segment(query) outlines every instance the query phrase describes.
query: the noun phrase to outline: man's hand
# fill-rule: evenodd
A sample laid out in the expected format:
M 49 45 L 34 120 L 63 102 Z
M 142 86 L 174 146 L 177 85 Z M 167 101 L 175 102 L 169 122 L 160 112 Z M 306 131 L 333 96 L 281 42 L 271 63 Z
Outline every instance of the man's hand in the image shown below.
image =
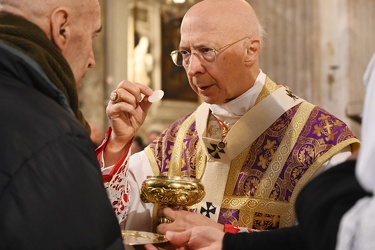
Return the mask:
M 112 130 L 111 136 L 105 149 L 104 154 L 105 161 L 107 166 L 110 165 L 115 164 L 129 148 L 129 144 L 144 121 L 151 104 L 148 100 L 148 97 L 154 92 L 148 86 L 138 83 L 134 83 L 125 80 L 120 82 L 116 89 L 111 93 L 111 99 L 108 103 L 106 111 Z
M 164 223 L 157 226 L 157 232 L 164 235 L 168 231 L 183 231 L 189 229 L 194 226 L 207 226 L 215 228 L 219 230 L 224 231 L 224 226 L 198 213 L 193 213 L 188 211 L 182 210 L 174 210 L 171 208 L 167 207 L 158 211 L 159 217 L 165 217 L 172 221 L 171 223 Z
M 213 227 L 207 226 L 201 226 L 197 227 L 192 227 L 192 228 L 182 232 L 175 232 L 169 231 L 165 234 L 169 241 L 170 246 L 162 246 L 166 249 L 191 250 L 215 250 L 222 249 L 223 246 L 222 243 L 224 235 L 224 232 L 220 230 Z M 159 249 L 154 246 L 150 245 L 145 245 L 145 249 L 150 250 L 154 250 Z

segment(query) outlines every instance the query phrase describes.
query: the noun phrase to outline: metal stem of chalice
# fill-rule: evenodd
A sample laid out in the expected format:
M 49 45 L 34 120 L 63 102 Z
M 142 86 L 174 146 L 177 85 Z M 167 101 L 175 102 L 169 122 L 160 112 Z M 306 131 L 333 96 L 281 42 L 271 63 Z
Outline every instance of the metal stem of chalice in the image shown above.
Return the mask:
M 146 203 L 153 203 L 158 204 L 164 206 L 186 208 L 193 205 L 198 203 L 204 198 L 205 194 L 204 188 L 199 179 L 192 178 L 188 177 L 166 176 L 148 176 L 146 180 L 142 183 L 141 192 L 141 200 Z M 161 218 L 162 223 L 168 222 L 168 218 Z

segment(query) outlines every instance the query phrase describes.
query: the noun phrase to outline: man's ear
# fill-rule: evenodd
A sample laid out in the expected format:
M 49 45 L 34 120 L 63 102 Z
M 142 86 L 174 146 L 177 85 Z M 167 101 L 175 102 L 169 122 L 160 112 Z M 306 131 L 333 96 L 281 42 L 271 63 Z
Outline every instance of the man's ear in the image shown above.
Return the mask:
M 255 63 L 258 60 L 260 52 L 260 41 L 258 40 L 252 40 L 248 46 L 247 48 L 245 61 L 246 63 L 251 65 Z
M 63 50 L 66 44 L 69 33 L 69 16 L 67 10 L 63 8 L 58 8 L 52 13 L 50 21 L 51 21 L 51 39 L 58 47 L 61 51 Z

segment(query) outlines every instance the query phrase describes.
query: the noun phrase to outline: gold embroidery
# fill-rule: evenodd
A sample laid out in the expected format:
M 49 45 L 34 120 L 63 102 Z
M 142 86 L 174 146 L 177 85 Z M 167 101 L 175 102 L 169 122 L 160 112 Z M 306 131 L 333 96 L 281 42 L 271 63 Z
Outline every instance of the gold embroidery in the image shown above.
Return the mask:
M 201 179 L 203 175 L 205 168 L 207 160 L 207 157 L 205 153 L 201 144 L 202 143 L 198 143 L 198 147 L 197 148 L 195 157 L 196 157 L 195 161 L 196 169 L 196 177 L 197 179 Z
M 311 146 L 306 146 L 301 149 L 299 155 L 298 153 L 298 158 L 300 162 L 305 162 L 309 164 L 311 164 L 313 161 L 315 155 L 315 151 L 313 147 Z
M 271 153 L 271 156 L 273 156 L 275 152 L 273 149 L 276 143 L 276 141 L 272 141 L 268 139 L 267 140 L 266 145 L 264 147 L 265 150 L 269 149 Z
M 233 216 L 232 211 L 233 210 L 227 210 L 221 215 L 224 219 L 225 217 L 225 221 L 231 222 L 232 225 L 238 226 L 238 224 L 237 219 Z
M 245 193 L 251 195 L 249 196 L 253 196 L 256 191 L 257 188 L 260 182 L 260 180 L 258 178 L 254 177 L 250 177 L 250 181 L 246 182 L 245 185 L 244 189 Z
M 262 218 L 267 218 L 268 223 L 278 220 L 271 216 L 275 216 L 279 218 L 280 227 L 290 226 L 295 224 L 294 215 L 294 202 L 299 192 L 304 185 L 321 165 L 336 153 L 346 146 L 352 144 L 352 148 L 357 148 L 359 144 L 356 138 L 346 139 L 345 133 L 341 133 L 343 143 L 340 143 L 332 148 L 312 164 L 298 181 L 288 202 L 281 202 L 275 199 L 280 196 L 280 188 L 288 187 L 289 180 L 278 181 L 277 185 L 272 185 L 273 181 L 265 181 L 264 185 L 270 187 L 270 193 L 269 197 L 261 198 L 255 198 L 251 197 L 259 184 L 258 173 L 243 173 L 247 175 L 242 177 L 238 185 L 242 185 L 246 192 L 250 196 L 243 197 L 233 196 L 239 193 L 234 194 L 237 180 L 239 180 L 242 166 L 253 166 L 255 161 L 255 154 L 249 153 L 251 145 L 242 152 L 231 161 L 231 166 L 226 185 L 222 204 L 222 208 L 227 209 L 226 216 L 229 220 L 235 220 L 232 214 L 235 209 L 239 209 L 239 220 L 233 223 L 239 226 L 252 227 L 255 217 Z M 200 179 L 204 170 L 207 159 L 205 146 L 201 145 L 201 141 L 196 141 L 197 150 L 194 161 L 196 162 L 196 176 Z M 308 162 L 313 159 L 314 153 L 313 148 L 306 143 L 306 147 L 299 152 L 303 151 L 308 154 L 295 156 Z M 295 168 L 288 170 L 292 179 L 299 178 L 301 169 Z M 287 130 L 288 137 L 298 137 L 298 133 L 293 130 Z M 272 171 L 276 171 L 277 166 L 272 161 L 269 167 Z M 275 159 L 280 154 L 283 158 L 284 151 L 276 151 Z M 292 140 L 285 138 L 285 144 L 294 144 Z M 319 138 L 320 144 L 324 144 L 324 138 Z M 301 124 L 297 123 L 297 127 L 304 125 L 300 120 Z M 271 85 L 277 88 L 279 86 L 273 83 Z M 279 159 L 280 166 L 284 159 Z M 266 147 L 272 148 L 270 142 Z M 323 117 L 321 117 L 322 127 L 323 128 Z M 331 120 L 335 123 L 339 122 L 334 119 Z M 180 148 L 187 147 L 184 143 L 182 143 L 184 146 Z M 326 132 L 322 129 L 322 135 Z M 189 150 L 193 148 L 190 144 Z M 278 126 L 284 126 L 283 123 Z M 243 182 L 242 179 L 247 179 Z
M 173 153 L 174 145 L 171 145 L 170 149 L 167 151 L 167 154 L 170 155 Z
M 269 95 L 274 91 L 279 88 L 283 86 L 282 85 L 278 85 L 275 83 L 267 76 L 266 79 L 265 84 L 261 92 L 257 98 L 255 104 L 255 105 L 257 104 Z
M 314 174 L 323 163 L 327 161 L 334 155 L 341 151 L 344 148 L 349 145 L 351 145 L 352 149 L 352 151 L 358 149 L 360 144 L 360 141 L 356 138 L 351 138 L 346 140 L 339 143 L 333 147 L 324 154 L 319 157 L 314 163 L 310 165 L 308 169 L 299 180 L 296 185 L 293 193 L 290 200 L 290 201 L 293 205 L 295 201 L 297 197 L 297 196 L 303 187 L 307 182 Z
M 260 213 L 272 215 L 279 217 L 279 227 L 283 227 L 290 226 L 294 225 L 295 221 L 294 212 L 294 205 L 290 203 L 284 202 L 274 201 L 267 199 L 262 199 L 247 197 L 243 197 L 227 196 L 223 198 L 222 208 L 230 209 L 236 209 L 240 210 L 240 214 L 238 222 L 238 226 L 252 228 L 256 215 L 256 213 L 260 214 Z
M 264 169 L 266 169 L 269 162 L 269 160 L 267 158 L 262 155 L 260 155 L 259 159 L 259 163 L 258 161 L 257 166 L 259 166 L 263 168 Z
M 156 176 L 160 175 L 160 170 L 158 166 L 154 155 L 152 150 L 151 150 L 150 146 L 147 146 L 144 151 L 146 154 L 148 158 L 154 175 Z
M 256 212 L 254 214 L 254 218 L 253 229 L 262 230 L 268 229 L 271 228 L 279 228 L 280 216 L 280 215 L 271 214 Z
M 318 126 L 320 125 L 316 125 L 314 126 L 314 130 L 313 134 L 318 135 L 316 136 L 321 137 L 322 135 L 322 131 L 323 131 L 322 127 Z
M 288 180 L 278 183 L 275 188 L 271 177 L 270 181 L 266 181 L 262 184 L 269 187 L 270 192 L 269 197 L 261 198 L 255 198 L 251 197 L 252 193 L 256 190 L 259 182 L 257 175 L 252 173 L 248 175 L 247 181 L 242 183 L 247 193 L 251 196 L 241 197 L 232 196 L 237 194 L 233 194 L 242 166 L 254 165 L 244 161 L 255 162 L 254 156 L 249 153 L 251 145 L 247 148 L 231 161 L 231 166 L 227 181 L 222 204 L 222 208 L 227 209 L 240 209 L 237 225 L 241 226 L 252 227 L 256 217 L 261 218 L 268 218 L 262 221 L 270 223 L 279 221 L 280 227 L 290 226 L 294 224 L 294 218 L 293 205 L 297 194 L 306 182 L 321 164 L 331 157 L 335 152 L 352 143 L 357 144 L 358 140 L 354 139 L 345 141 L 345 143 L 331 150 L 312 165 L 297 183 L 295 187 L 289 202 L 280 202 L 274 199 L 280 195 L 280 191 L 279 187 L 283 187 L 287 186 Z M 195 156 L 197 178 L 201 178 L 207 160 L 205 157 L 206 149 L 199 140 L 197 147 L 197 152 Z M 298 126 L 303 126 L 304 122 L 298 121 L 296 128 L 287 131 L 288 135 L 282 143 L 287 144 L 294 145 L 293 140 L 287 137 L 298 137 Z M 291 178 L 299 178 L 301 169 L 295 168 L 289 169 Z M 313 153 L 312 148 L 308 146 L 304 149 L 308 153 L 308 157 L 312 157 Z M 231 220 L 234 219 L 231 212 L 227 210 L 226 217 Z M 268 142 L 266 147 L 272 149 L 274 154 L 276 150 L 272 148 L 272 141 Z M 272 161 L 269 167 L 276 171 L 277 166 Z M 283 157 L 284 151 L 276 151 L 275 158 L 279 155 Z M 279 159 L 278 165 L 282 163 L 286 159 Z M 257 223 L 261 226 L 267 224 Z M 297 157 L 306 157 L 300 155 Z M 260 222 L 263 220 L 257 220 Z
M 196 116 L 196 112 L 195 112 L 189 116 L 181 125 L 179 131 L 177 132 L 177 136 L 175 141 L 171 157 L 171 159 L 170 163 L 169 161 L 167 167 L 169 167 L 169 171 L 168 175 L 171 176 L 180 176 L 181 174 L 181 170 L 184 166 L 183 157 L 183 153 L 186 146 L 184 142 L 184 136 L 185 138 L 187 132 L 195 121 Z
M 333 141 L 334 140 L 336 135 L 338 132 L 333 132 L 335 133 L 331 133 L 327 136 L 326 140 L 329 141 Z
M 247 160 L 251 162 L 246 164 L 253 165 L 254 162 L 258 160 L 256 154 L 249 154 L 250 148 L 251 150 L 252 145 L 249 145 L 247 148 L 232 160 L 230 170 L 228 174 L 228 178 L 224 195 L 232 195 L 235 189 L 235 187 L 241 171 L 241 169 L 244 165 L 244 161 Z M 265 85 L 262 90 L 256 101 L 256 104 L 263 100 L 265 98 L 271 93 L 281 87 L 281 85 L 276 85 L 272 80 L 267 77 L 266 80 Z M 258 180 L 249 180 L 255 183 L 253 188 L 248 190 L 247 193 L 250 195 L 254 195 L 254 191 L 258 190 Z M 266 160 L 266 158 L 263 159 Z
M 269 197 L 276 183 L 288 157 L 298 138 L 311 112 L 314 107 L 312 104 L 306 102 L 302 102 L 297 112 L 293 118 L 286 131 L 285 135 L 276 152 L 276 156 L 272 160 L 268 167 L 260 184 L 258 191 L 255 196 L 265 198 Z
M 225 190 L 224 195 L 232 195 L 235 189 L 236 184 L 242 167 L 249 153 L 251 146 L 251 145 L 242 152 L 236 157 L 231 162 L 230 170 L 229 171 Z
M 322 114 L 318 119 L 319 121 L 323 121 L 324 122 L 323 129 L 325 132 L 326 130 L 326 134 L 330 134 L 331 133 L 331 129 L 333 126 L 331 123 L 330 125 L 329 116 Z
M 256 165 L 263 167 L 261 168 L 266 169 L 269 163 L 274 156 L 275 155 L 275 151 L 274 148 L 277 142 L 273 140 L 274 141 L 272 141 L 268 139 L 267 140 L 266 144 L 263 148 L 264 150 L 264 154 L 262 155 L 260 155 L 258 164 Z
M 335 118 L 330 118 L 329 116 L 322 114 L 318 119 L 321 123 L 314 126 L 314 131 L 313 133 L 319 137 L 324 136 L 326 141 L 333 141 L 338 132 L 336 131 L 332 131 L 332 127 L 333 127 L 336 125 L 341 126 L 342 124 L 342 122 L 336 119 L 335 120 L 331 120 Z
M 343 124 L 343 122 L 337 119 L 334 121 L 334 125 L 337 126 L 342 126 Z

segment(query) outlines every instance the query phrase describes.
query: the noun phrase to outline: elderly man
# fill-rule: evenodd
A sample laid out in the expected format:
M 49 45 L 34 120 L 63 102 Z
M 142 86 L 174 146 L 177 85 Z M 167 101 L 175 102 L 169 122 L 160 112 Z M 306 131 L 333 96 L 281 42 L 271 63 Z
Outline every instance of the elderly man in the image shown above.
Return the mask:
M 122 239 L 119 225 L 103 185 L 101 172 L 89 136 L 89 127 L 78 108 L 77 89 L 88 68 L 94 67 L 95 63 L 92 47 L 93 40 L 101 30 L 100 8 L 98 0 L 0 0 L 0 90 L 1 136 L 0 157 L 2 161 L 0 171 L 0 249 L 123 249 Z M 153 92 L 147 87 L 141 87 L 145 95 Z
M 356 152 L 346 161 L 331 168 L 315 178 L 305 186 L 299 194 L 296 204 L 296 209 L 299 225 L 282 229 L 259 233 L 251 233 L 229 234 L 212 227 L 197 226 L 182 232 L 167 232 L 166 235 L 171 245 L 167 249 L 188 249 L 192 250 L 227 249 L 235 250 L 256 249 L 268 250 L 279 249 L 288 249 L 292 250 L 309 249 L 329 250 L 336 249 L 342 250 L 375 249 L 375 223 L 373 219 L 375 212 L 375 201 L 374 197 L 375 187 L 375 169 L 372 162 L 372 155 L 375 149 L 375 135 L 373 131 L 375 124 L 374 96 L 375 90 L 375 56 L 374 54 L 363 76 L 366 92 L 362 123 L 362 146 L 360 153 Z M 155 246 L 147 245 L 145 249 L 156 250 Z
M 297 195 L 302 188 L 314 175 L 328 167 L 341 161 L 350 155 L 351 151 L 358 148 L 359 141 L 342 121 L 321 108 L 309 103 L 296 95 L 289 89 L 272 81 L 259 67 L 259 60 L 263 30 L 252 7 L 245 0 L 205 0 L 194 5 L 183 18 L 180 31 L 181 37 L 179 48 L 170 54 L 175 64 L 185 69 L 191 87 L 203 101 L 196 111 L 174 122 L 153 142 L 142 152 L 133 155 L 128 161 L 128 170 L 124 167 L 117 172 L 112 172 L 114 176 L 128 177 L 129 185 L 121 184 L 113 185 L 110 195 L 115 208 L 128 229 L 151 230 L 159 223 L 156 214 L 157 208 L 150 204 L 141 202 L 139 190 L 142 183 L 148 175 L 163 175 L 188 176 L 200 179 L 205 187 L 206 195 L 202 201 L 193 208 L 197 213 L 167 208 L 158 211 L 158 217 L 166 217 L 173 222 L 158 225 L 157 231 L 161 233 L 183 230 L 195 225 L 208 225 L 229 232 L 247 231 L 251 229 L 268 230 L 295 225 L 294 205 Z M 113 130 L 118 134 L 128 128 L 117 123 Z M 110 103 L 108 107 L 109 114 L 114 109 L 116 104 Z M 128 203 L 120 202 L 122 196 L 129 198 Z M 116 135 L 111 134 L 111 140 L 116 140 Z

